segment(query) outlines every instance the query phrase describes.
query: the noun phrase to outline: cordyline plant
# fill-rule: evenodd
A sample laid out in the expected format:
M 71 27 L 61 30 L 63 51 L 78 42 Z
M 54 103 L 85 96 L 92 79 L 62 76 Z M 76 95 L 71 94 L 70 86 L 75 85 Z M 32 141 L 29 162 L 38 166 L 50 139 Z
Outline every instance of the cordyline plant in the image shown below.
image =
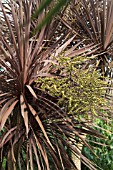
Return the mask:
M 84 46 L 88 44 L 94 43 L 95 44 L 99 44 L 98 49 L 98 51 L 94 52 L 93 50 L 89 51 L 89 56 L 93 55 L 96 61 L 92 62 L 97 68 L 101 69 L 101 73 L 106 76 L 111 70 L 111 65 L 110 63 L 113 59 L 112 60 L 113 54 L 112 56 L 113 50 L 113 1 L 111 0 L 85 0 L 75 1 L 73 0 L 71 4 L 67 8 L 67 12 L 61 19 L 64 24 L 74 32 L 78 35 L 78 39 L 81 40 L 85 39 L 85 40 L 83 44 Z M 70 12 L 70 15 L 66 15 Z
M 19 1 L 10 0 L 6 3 L 0 0 L 0 23 L 1 27 L 0 34 L 0 65 L 5 70 L 0 73 L 0 170 L 4 166 L 4 169 L 12 170 L 21 169 L 31 169 L 46 170 L 52 169 L 61 170 L 73 168 L 78 169 L 67 152 L 69 151 L 80 157 L 84 164 L 85 164 L 91 169 L 96 169 L 89 160 L 83 156 L 77 148 L 76 142 L 72 144 L 75 135 L 79 140 L 90 148 L 80 134 L 89 134 L 101 137 L 97 132 L 83 122 L 79 122 L 74 115 L 72 116 L 60 108 L 57 104 L 57 98 L 51 95 L 46 91 L 44 91 L 35 85 L 35 81 L 39 77 L 46 77 L 57 76 L 53 73 L 49 72 L 50 69 L 53 56 L 57 57 L 62 51 L 66 50 L 65 56 L 74 56 L 89 52 L 92 49 L 98 50 L 93 44 L 86 46 L 88 48 L 76 49 L 80 43 L 80 42 L 72 47 L 69 44 L 75 39 L 75 35 L 70 38 L 69 30 L 62 27 L 63 35 L 60 31 L 61 26 L 57 20 L 53 20 L 51 23 L 46 25 L 33 36 L 33 32 L 44 16 L 45 16 L 46 10 L 42 11 L 38 18 L 33 20 L 31 19 L 34 12 L 39 6 L 40 2 L 39 0 L 23 1 L 19 0 Z M 6 164 L 4 165 L 6 159 Z

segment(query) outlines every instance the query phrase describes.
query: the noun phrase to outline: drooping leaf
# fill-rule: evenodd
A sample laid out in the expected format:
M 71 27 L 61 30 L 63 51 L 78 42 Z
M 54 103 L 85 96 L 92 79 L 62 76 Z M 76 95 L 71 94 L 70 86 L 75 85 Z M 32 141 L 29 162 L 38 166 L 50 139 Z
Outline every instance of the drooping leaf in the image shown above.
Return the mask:
M 59 0 L 55 6 L 51 9 L 39 24 L 36 28 L 33 34 L 34 34 L 39 30 L 42 28 L 43 28 L 43 26 L 50 22 L 54 15 L 59 12 L 59 11 L 62 7 L 63 6 L 69 1 L 67 0 Z
M 0 115 L 1 113 L 2 115 L 0 118 L 0 132 L 1 130 L 6 122 L 6 121 L 13 110 L 18 101 L 17 99 L 16 101 L 12 101 L 14 102 L 8 107 L 10 108 L 7 108 L 3 114 L 2 113 L 1 111 Z

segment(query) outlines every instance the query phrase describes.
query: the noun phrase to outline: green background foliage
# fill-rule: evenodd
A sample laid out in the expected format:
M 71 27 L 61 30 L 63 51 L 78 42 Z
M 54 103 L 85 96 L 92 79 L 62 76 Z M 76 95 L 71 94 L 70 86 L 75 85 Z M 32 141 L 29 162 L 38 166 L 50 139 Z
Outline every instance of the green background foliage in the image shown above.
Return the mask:
M 100 119 L 96 119 L 95 123 L 101 128 L 94 128 L 97 130 L 106 137 L 105 139 L 101 139 L 92 137 L 91 136 L 87 136 L 87 140 L 91 141 L 89 143 L 94 149 L 94 151 L 97 156 L 97 157 L 93 154 L 92 153 L 87 147 L 83 147 L 83 152 L 85 156 L 94 162 L 103 170 L 112 170 L 113 168 L 113 122 L 109 123 L 109 124 L 106 122 Z M 88 170 L 88 168 L 87 167 L 83 167 L 82 166 L 83 170 Z M 100 145 L 96 144 L 99 143 L 100 143 Z

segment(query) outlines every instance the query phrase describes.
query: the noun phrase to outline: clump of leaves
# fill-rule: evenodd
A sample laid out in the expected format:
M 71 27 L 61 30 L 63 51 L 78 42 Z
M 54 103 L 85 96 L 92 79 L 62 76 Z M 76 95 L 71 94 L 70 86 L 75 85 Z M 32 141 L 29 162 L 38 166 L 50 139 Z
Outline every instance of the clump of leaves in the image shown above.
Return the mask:
M 85 62 L 88 58 L 80 57 L 76 57 L 74 58 L 61 56 L 57 59 L 57 63 L 56 65 L 54 64 L 50 71 L 54 68 L 56 68 L 56 70 L 57 74 L 59 70 L 59 75 L 55 76 L 51 78 L 38 78 L 37 83 L 41 82 L 41 87 L 42 89 L 47 91 L 52 95 L 58 98 L 58 103 L 63 109 L 64 110 L 70 114 L 80 115 L 84 115 L 86 118 L 90 118 L 92 114 L 97 116 L 97 112 L 99 108 L 105 105 L 105 100 L 103 97 L 104 93 L 104 89 L 107 83 L 103 81 L 98 71 L 97 71 L 92 68 L 84 69 L 86 70 L 81 69 L 81 64 Z
M 65 15 L 62 20 L 62 22 L 75 32 L 78 36 L 80 38 L 77 38 L 83 40 L 85 39 L 84 45 L 94 43 L 95 45 L 99 44 L 98 49 L 95 54 L 95 52 L 93 50 L 89 52 L 89 56 L 90 55 L 94 54 L 92 55 L 96 56 L 95 65 L 97 66 L 98 64 L 98 68 L 101 69 L 101 73 L 106 76 L 111 72 L 111 69 L 109 69 L 109 62 L 112 62 L 108 59 L 111 57 L 113 59 L 113 12 L 113 1 L 111 0 L 99 0 L 101 1 L 95 0 L 80 0 L 78 1 L 72 1 L 72 3 L 70 6 L 69 11 L 70 15 Z M 96 63 L 96 61 L 98 58 L 98 63 Z M 68 23 L 67 21 L 68 19 Z
M 42 1 L 36 0 L 25 1 L 19 0 L 9 0 L 7 1 L 0 1 L 0 23 L 1 27 L 0 32 L 0 64 L 2 68 L 0 76 L 0 149 L 0 169 L 4 168 L 5 169 L 31 169 L 48 170 L 52 169 L 61 170 L 73 168 L 76 169 L 76 166 L 71 159 L 66 151 L 67 148 L 76 155 L 81 157 L 81 160 L 91 169 L 95 169 L 91 162 L 77 150 L 76 141 L 72 146 L 73 136 L 78 136 L 80 142 L 86 144 L 85 140 L 81 137 L 81 133 L 96 135 L 100 138 L 100 135 L 94 131 L 90 127 L 85 125 L 85 122 L 78 122 L 75 117 L 73 117 L 64 110 L 57 104 L 57 100 L 53 94 L 36 87 L 34 81 L 40 76 L 55 76 L 51 74 L 48 74 L 51 67 L 51 55 L 55 54 L 56 57 L 65 49 L 65 55 L 70 55 L 73 57 L 77 54 L 88 53 L 90 50 L 96 48 L 92 44 L 82 49 L 76 49 L 80 43 L 80 42 L 72 47 L 70 44 L 76 36 L 69 37 L 72 35 L 66 27 L 62 29 L 56 25 L 59 25 L 58 21 L 54 20 L 49 24 L 45 25 L 42 29 L 32 36 L 33 31 L 37 28 L 37 26 L 45 15 L 48 9 L 44 9 L 39 16 L 32 21 L 31 19 L 34 12 L 39 6 Z M 7 160 L 5 164 L 1 165 L 3 160 Z M 63 30 L 63 35 L 61 35 L 61 30 Z M 78 129 L 78 125 L 80 125 Z

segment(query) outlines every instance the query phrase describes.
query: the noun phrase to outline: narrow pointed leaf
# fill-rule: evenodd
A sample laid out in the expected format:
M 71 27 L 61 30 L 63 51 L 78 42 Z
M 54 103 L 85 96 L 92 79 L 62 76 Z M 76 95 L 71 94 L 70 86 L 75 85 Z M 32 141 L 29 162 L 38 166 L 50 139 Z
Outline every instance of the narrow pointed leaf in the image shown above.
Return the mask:
M 52 149 L 54 150 L 54 149 L 49 139 L 44 127 L 38 115 L 31 105 L 29 105 L 29 108 L 31 112 L 35 118 L 39 125 L 44 135 Z
M 26 85 L 26 86 L 32 95 L 37 99 L 37 97 L 32 87 L 28 85 Z
M 27 107 L 25 103 L 25 101 L 23 95 L 21 95 L 20 98 L 21 111 L 22 117 L 23 115 L 24 122 L 26 129 L 26 134 L 28 135 L 29 130 L 28 125 L 28 114 Z

